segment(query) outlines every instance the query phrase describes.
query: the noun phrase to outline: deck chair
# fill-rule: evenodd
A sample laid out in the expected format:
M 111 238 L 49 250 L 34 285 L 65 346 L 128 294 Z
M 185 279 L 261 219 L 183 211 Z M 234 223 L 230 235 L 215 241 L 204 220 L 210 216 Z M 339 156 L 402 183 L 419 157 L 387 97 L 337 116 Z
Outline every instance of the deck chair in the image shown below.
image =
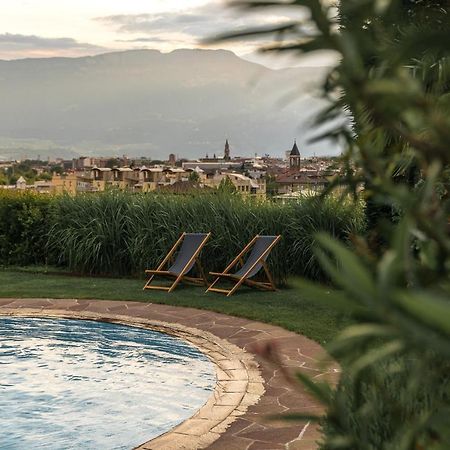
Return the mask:
M 210 274 L 216 277 L 215 281 L 208 287 L 207 292 L 217 292 L 230 296 L 234 294 L 239 287 L 243 284 L 253 287 L 268 290 L 275 290 L 275 285 L 266 263 L 267 258 L 273 248 L 281 238 L 281 236 L 263 236 L 257 235 L 226 268 L 223 273 L 210 272 Z M 227 279 L 235 284 L 230 290 L 214 287 L 222 278 Z M 267 281 L 263 282 L 250 279 L 260 272 L 262 268 L 266 274 Z M 229 272 L 240 262 L 242 267 L 234 273 Z M 243 256 L 250 251 L 250 253 L 244 264 Z
M 156 270 L 148 270 L 144 271 L 151 276 L 150 277 L 143 289 L 165 290 L 171 293 L 181 281 L 189 282 L 194 284 L 207 285 L 207 279 L 199 260 L 199 254 L 212 233 L 183 233 L 170 251 L 161 263 Z M 150 285 L 156 276 L 168 278 L 175 278 L 174 282 L 169 286 Z M 201 277 L 191 277 L 186 275 L 191 271 L 196 264 Z M 179 246 L 180 248 L 175 259 L 174 256 Z M 165 271 L 164 266 L 171 264 Z

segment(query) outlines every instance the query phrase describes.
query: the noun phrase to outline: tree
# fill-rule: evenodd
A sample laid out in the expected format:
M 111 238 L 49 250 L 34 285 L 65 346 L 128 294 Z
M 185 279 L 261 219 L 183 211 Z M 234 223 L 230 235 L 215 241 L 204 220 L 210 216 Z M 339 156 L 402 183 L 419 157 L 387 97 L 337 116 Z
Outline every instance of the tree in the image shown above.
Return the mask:
M 266 190 L 268 197 L 272 197 L 278 194 L 278 184 L 276 181 L 276 177 L 272 175 L 267 175 L 266 178 Z
M 111 158 L 106 161 L 105 166 L 107 168 L 111 168 L 118 167 L 120 162 L 118 158 Z
M 450 145 L 450 1 L 388 0 L 340 0 L 339 15 L 329 3 L 316 0 L 294 0 L 254 1 L 234 2 L 245 10 L 282 8 L 284 14 L 309 9 L 310 14 L 302 14 L 302 19 L 222 37 L 271 36 L 276 38 L 261 50 L 272 52 L 301 54 L 324 50 L 336 52 L 339 62 L 330 70 L 323 88 L 323 94 L 330 104 L 316 119 L 317 124 L 329 125 L 325 135 L 345 144 L 343 159 L 345 173 L 334 181 L 325 194 L 340 186 L 358 202 L 361 188 L 371 210 L 378 211 L 371 219 L 383 238 L 374 241 L 368 236 L 354 236 L 354 247 L 349 249 L 326 236 L 318 236 L 317 255 L 338 290 L 304 282 L 302 288 L 333 307 L 340 307 L 354 316 L 355 325 L 345 330 L 327 349 L 341 363 L 343 373 L 337 390 L 299 374 L 300 379 L 328 407 L 323 449 L 449 449 L 450 435 L 450 288 L 449 183 Z M 343 110 L 351 112 L 352 128 L 336 120 Z
M 55 173 L 61 175 L 63 174 L 64 170 L 64 168 L 60 165 L 52 165 L 50 168 L 50 172 L 51 174 Z
M 189 175 L 188 180 L 193 183 L 199 183 L 200 181 L 200 177 L 198 173 L 194 171 L 192 171 Z
M 219 184 L 218 189 L 219 193 L 230 194 L 234 194 L 238 191 L 237 190 L 235 186 L 228 176 L 225 176 L 221 181 Z

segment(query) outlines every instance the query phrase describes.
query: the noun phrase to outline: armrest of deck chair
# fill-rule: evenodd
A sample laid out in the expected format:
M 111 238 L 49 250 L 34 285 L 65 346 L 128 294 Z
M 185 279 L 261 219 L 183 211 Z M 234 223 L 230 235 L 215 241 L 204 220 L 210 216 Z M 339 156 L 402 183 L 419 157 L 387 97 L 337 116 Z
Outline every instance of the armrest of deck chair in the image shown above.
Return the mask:
M 209 274 L 218 277 L 223 277 L 227 278 L 240 279 L 236 275 L 227 273 L 221 273 L 213 272 L 209 272 Z
M 156 274 L 171 274 L 173 273 L 169 271 L 154 269 L 156 270 L 145 270 L 145 273 Z

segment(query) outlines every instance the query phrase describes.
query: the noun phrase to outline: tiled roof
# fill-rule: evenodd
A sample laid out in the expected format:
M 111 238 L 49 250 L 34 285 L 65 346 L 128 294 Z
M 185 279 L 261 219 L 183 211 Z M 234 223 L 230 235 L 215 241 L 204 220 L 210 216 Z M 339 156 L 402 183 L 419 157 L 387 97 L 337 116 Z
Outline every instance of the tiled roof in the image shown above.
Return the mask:
M 325 184 L 329 181 L 325 177 L 319 174 L 313 175 L 307 175 L 303 173 L 295 172 L 297 173 L 288 173 L 282 174 L 276 177 L 276 182 L 282 184 Z

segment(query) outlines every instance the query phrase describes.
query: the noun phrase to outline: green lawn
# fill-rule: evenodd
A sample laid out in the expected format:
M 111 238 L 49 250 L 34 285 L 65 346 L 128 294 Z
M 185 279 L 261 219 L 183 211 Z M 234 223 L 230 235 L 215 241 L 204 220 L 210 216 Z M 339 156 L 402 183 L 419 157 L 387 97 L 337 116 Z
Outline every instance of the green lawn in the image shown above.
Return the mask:
M 143 281 L 134 279 L 124 279 L 79 277 L 61 274 L 48 274 L 25 270 L 2 269 L 0 273 L 0 297 L 29 298 L 68 298 L 91 299 L 128 300 L 185 306 L 215 311 L 278 325 L 290 330 L 307 336 L 323 344 L 327 342 L 340 330 L 350 322 L 348 318 L 306 296 L 298 289 L 290 288 L 268 293 L 244 288 L 232 297 L 228 298 L 217 294 L 205 294 L 203 288 L 181 286 L 172 294 L 156 291 L 142 291 Z

